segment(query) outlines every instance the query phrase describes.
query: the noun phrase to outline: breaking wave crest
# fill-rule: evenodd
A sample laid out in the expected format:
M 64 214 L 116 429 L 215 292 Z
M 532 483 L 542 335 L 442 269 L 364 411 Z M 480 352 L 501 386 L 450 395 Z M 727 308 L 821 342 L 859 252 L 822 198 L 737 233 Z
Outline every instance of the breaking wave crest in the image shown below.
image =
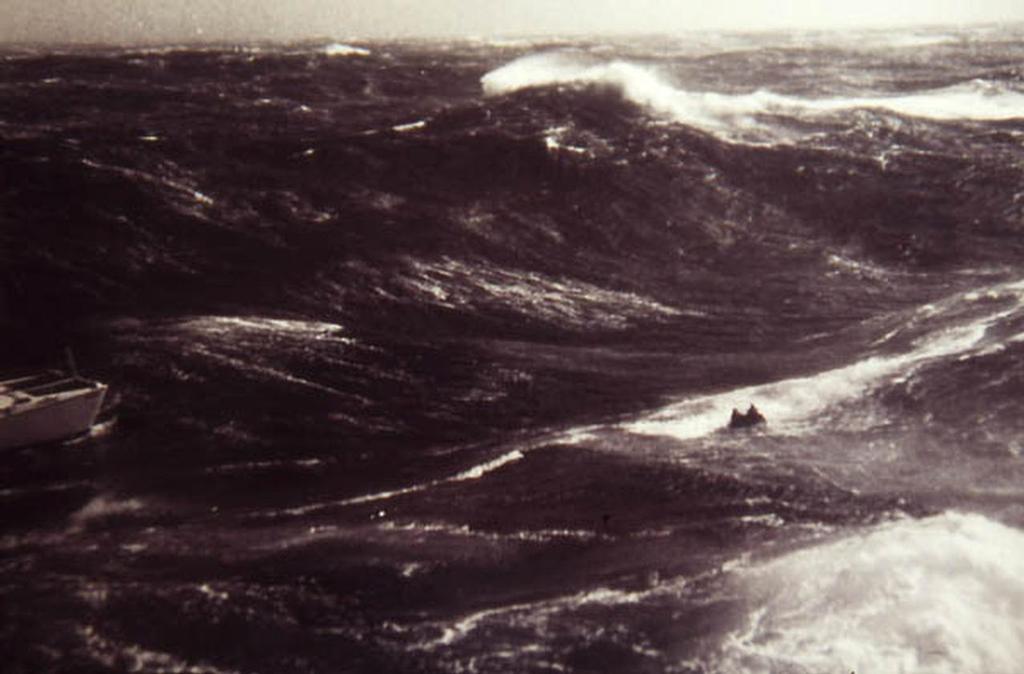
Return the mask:
M 771 421 L 773 432 L 796 435 L 814 429 L 806 423 L 831 406 L 855 399 L 887 381 L 906 376 L 919 366 L 938 359 L 969 356 L 999 345 L 988 336 L 990 329 L 1007 319 L 1016 316 L 1024 305 L 1024 283 L 1015 282 L 994 286 L 985 293 L 958 294 L 948 298 L 939 306 L 930 304 L 921 307 L 911 319 L 911 323 L 938 315 L 953 315 L 956 311 L 979 304 L 981 298 L 1002 298 L 1009 306 L 999 304 L 966 321 L 948 323 L 918 338 L 910 351 L 888 355 L 874 355 L 852 364 L 816 374 L 687 399 L 624 426 L 628 431 L 641 434 L 664 435 L 686 440 L 702 437 L 719 430 L 733 408 L 742 408 L 754 400 Z
M 368 56 L 372 53 L 368 49 L 341 43 L 332 43 L 323 47 L 323 53 L 328 56 Z
M 942 88 L 919 91 L 907 94 L 815 99 L 783 95 L 765 90 L 741 94 L 689 91 L 677 87 L 657 68 L 621 60 L 601 61 L 587 54 L 572 52 L 554 52 L 529 55 L 511 62 L 486 74 L 481 80 L 485 95 L 502 95 L 524 89 L 557 85 L 593 85 L 613 88 L 628 100 L 657 114 L 735 140 L 749 139 L 752 132 L 768 133 L 771 129 L 757 117 L 766 115 L 811 116 L 836 113 L 857 109 L 878 109 L 901 115 L 939 120 L 1004 120 L 1024 117 L 1024 93 L 1010 89 L 1002 84 L 979 79 Z
M 927 519 L 889 523 L 863 535 L 788 555 L 747 572 L 749 590 L 760 605 L 751 613 L 746 629 L 729 637 L 715 671 L 730 672 L 772 671 L 828 672 L 1016 673 L 1024 657 L 1024 532 L 977 515 L 949 513 Z

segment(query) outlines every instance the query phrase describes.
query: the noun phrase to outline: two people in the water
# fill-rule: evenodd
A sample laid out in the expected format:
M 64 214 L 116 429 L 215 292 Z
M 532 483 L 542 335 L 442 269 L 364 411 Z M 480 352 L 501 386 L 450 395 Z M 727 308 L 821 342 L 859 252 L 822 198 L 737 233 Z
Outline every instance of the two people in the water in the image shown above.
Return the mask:
M 734 429 L 749 428 L 766 423 L 766 419 L 752 403 L 746 413 L 740 413 L 737 409 L 733 409 L 728 428 L 731 430 Z

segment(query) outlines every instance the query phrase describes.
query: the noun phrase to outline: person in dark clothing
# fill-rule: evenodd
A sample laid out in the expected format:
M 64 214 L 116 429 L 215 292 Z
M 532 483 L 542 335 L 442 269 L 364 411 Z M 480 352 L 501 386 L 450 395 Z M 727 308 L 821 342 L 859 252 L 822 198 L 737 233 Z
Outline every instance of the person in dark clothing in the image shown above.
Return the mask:
M 729 424 L 729 429 L 749 428 L 757 425 L 766 423 L 766 419 L 756 407 L 752 403 L 746 413 L 740 413 L 737 409 L 733 409 Z

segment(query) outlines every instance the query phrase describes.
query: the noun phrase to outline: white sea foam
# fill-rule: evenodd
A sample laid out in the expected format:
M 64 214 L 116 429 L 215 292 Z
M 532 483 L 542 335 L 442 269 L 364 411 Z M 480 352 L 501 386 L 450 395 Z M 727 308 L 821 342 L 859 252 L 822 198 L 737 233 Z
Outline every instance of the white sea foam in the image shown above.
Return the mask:
M 911 672 L 923 674 L 1012 674 L 1020 671 L 1024 657 L 1024 532 L 976 515 L 949 513 L 922 520 L 904 520 L 879 526 L 867 533 L 798 552 L 738 572 L 753 604 L 746 627 L 726 638 L 720 655 L 710 664 L 713 671 L 731 673 L 797 671 L 809 674 L 832 672 Z
M 500 95 L 527 88 L 561 85 L 596 85 L 614 88 L 627 99 L 659 115 L 736 140 L 750 140 L 750 133 L 770 134 L 770 127 L 758 120 L 758 116 L 778 114 L 793 116 L 818 115 L 862 108 L 881 109 L 903 115 L 942 120 L 966 119 L 977 120 L 1002 120 L 1024 118 L 1024 93 L 1007 89 L 999 84 L 979 80 L 938 89 L 926 90 L 908 94 L 816 99 L 788 96 L 764 90 L 741 94 L 688 91 L 675 86 L 655 68 L 620 60 L 600 61 L 587 54 L 565 51 L 535 54 L 523 57 L 488 73 L 481 80 L 485 95 Z
M 351 343 L 353 340 L 340 336 L 344 331 L 343 326 L 333 323 L 272 318 L 260 316 L 198 316 L 188 319 L 184 324 L 184 328 L 200 333 L 215 335 L 228 335 L 241 331 L 259 333 L 270 333 L 308 338 L 329 338 Z
M 734 408 L 744 408 L 754 402 L 770 422 L 768 427 L 773 433 L 798 434 L 811 429 L 807 422 L 832 405 L 858 397 L 884 381 L 908 376 L 914 369 L 935 359 L 973 354 L 992 346 L 986 342 L 987 330 L 1000 320 L 1014 314 L 1024 305 L 1024 284 L 1017 282 L 994 286 L 989 292 L 1013 302 L 1010 307 L 994 302 L 990 312 L 981 314 L 959 325 L 937 329 L 918 339 L 911 350 L 901 354 L 872 356 L 850 365 L 809 376 L 790 379 L 687 399 L 623 426 L 632 433 L 670 436 L 685 440 L 706 436 L 722 428 Z M 938 306 L 926 305 L 919 310 L 920 316 L 932 319 L 939 313 L 952 312 L 977 300 L 972 292 L 949 297 Z
M 942 45 L 955 44 L 963 41 L 964 37 L 949 33 L 908 33 L 900 31 L 888 31 L 880 32 L 870 31 L 866 33 L 853 33 L 847 36 L 838 36 L 844 47 L 876 49 L 881 48 L 904 49 L 917 49 Z M 833 41 L 836 36 L 830 33 L 829 38 Z
M 405 133 L 413 131 L 417 131 L 426 128 L 427 124 L 426 120 L 419 120 L 419 121 L 392 126 L 393 131 L 401 133 Z
M 529 48 L 547 41 L 551 41 L 551 38 L 501 37 L 475 36 L 471 36 L 467 38 L 467 43 L 497 48 L 506 49 L 520 49 Z
M 224 590 L 217 589 L 217 587 L 208 583 L 203 583 L 198 585 L 196 589 L 202 594 L 211 599 L 220 602 L 224 602 L 230 600 L 230 593 Z
M 567 126 L 558 126 L 547 129 L 544 136 L 545 144 L 549 151 L 556 152 L 562 151 L 580 155 L 587 155 L 592 153 L 588 148 L 565 142 L 564 137 L 571 127 Z
M 973 81 L 939 89 L 928 90 L 905 95 L 800 101 L 810 110 L 831 111 L 855 108 L 872 108 L 883 109 L 903 115 L 940 120 L 1004 120 L 1024 118 L 1024 93 L 1009 90 L 996 83 L 980 80 Z
M 446 482 L 463 481 L 477 479 L 488 473 L 498 469 L 512 462 L 522 459 L 524 455 L 520 450 L 513 450 L 490 461 L 473 467 L 454 476 L 445 480 Z
M 323 53 L 328 56 L 334 57 L 355 56 L 371 56 L 371 51 L 367 49 L 342 43 L 333 43 L 323 47 Z
M 91 522 L 107 518 L 132 514 L 145 508 L 143 502 L 137 499 L 119 499 L 103 494 L 95 497 L 71 516 L 71 531 L 78 531 Z

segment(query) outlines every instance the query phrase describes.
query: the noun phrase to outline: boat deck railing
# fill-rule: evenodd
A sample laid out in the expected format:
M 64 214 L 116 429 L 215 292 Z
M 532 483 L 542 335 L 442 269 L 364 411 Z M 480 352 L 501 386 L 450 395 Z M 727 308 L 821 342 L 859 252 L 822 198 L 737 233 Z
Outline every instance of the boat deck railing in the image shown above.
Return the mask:
M 16 399 L 24 397 L 38 397 L 81 389 L 95 387 L 95 382 L 76 376 L 68 376 L 65 372 L 55 371 L 0 380 L 0 394 L 12 395 Z

